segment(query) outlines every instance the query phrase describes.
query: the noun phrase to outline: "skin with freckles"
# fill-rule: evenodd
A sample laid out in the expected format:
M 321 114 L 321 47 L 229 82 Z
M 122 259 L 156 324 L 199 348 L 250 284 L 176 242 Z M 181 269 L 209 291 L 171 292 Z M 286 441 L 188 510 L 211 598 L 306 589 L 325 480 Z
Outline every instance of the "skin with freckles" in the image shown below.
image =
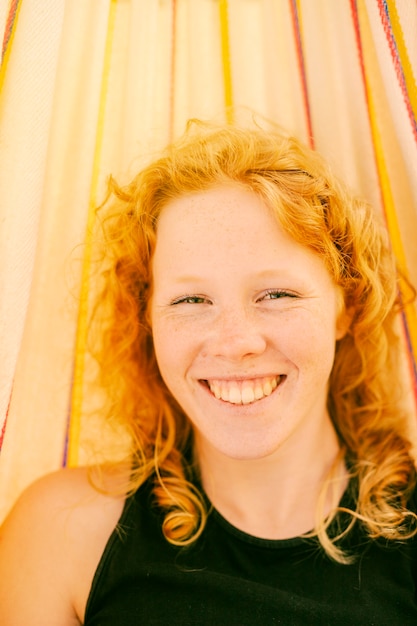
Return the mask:
M 154 345 L 159 367 L 166 384 L 193 424 L 203 473 L 208 476 L 214 466 L 227 461 L 228 467 L 245 467 L 238 462 L 256 461 L 257 466 L 268 464 L 268 472 L 271 476 L 271 464 L 285 464 L 288 473 L 288 456 L 293 459 L 294 466 L 305 467 L 305 459 L 314 458 L 320 474 L 336 456 L 339 446 L 326 407 L 328 380 L 334 359 L 335 343 L 346 331 L 339 320 L 340 294 L 324 264 L 316 254 L 291 239 L 278 224 L 270 209 L 258 195 L 242 186 L 230 185 L 178 198 L 165 205 L 159 220 L 157 240 L 153 261 L 153 294 L 151 311 Z

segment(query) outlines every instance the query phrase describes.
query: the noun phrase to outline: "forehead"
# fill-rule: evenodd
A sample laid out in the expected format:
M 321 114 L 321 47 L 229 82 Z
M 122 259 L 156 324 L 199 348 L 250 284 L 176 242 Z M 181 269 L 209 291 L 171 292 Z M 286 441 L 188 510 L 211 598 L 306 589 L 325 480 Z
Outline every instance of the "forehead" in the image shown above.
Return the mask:
M 211 244 L 217 249 L 221 248 L 223 244 L 235 247 L 244 239 L 246 246 L 251 240 L 258 245 L 271 232 L 279 229 L 277 220 L 270 209 L 259 195 L 240 184 L 212 188 L 208 190 L 183 196 L 171 201 L 164 207 L 158 220 L 157 235 L 157 241 L 165 242 L 182 247 L 198 247 L 199 243 Z
M 163 208 L 158 222 L 156 246 L 153 258 L 153 276 L 156 281 L 195 276 L 214 276 L 239 279 L 251 276 L 255 273 L 265 273 L 278 272 L 282 275 L 317 278 L 319 273 L 327 281 L 329 276 L 320 257 L 306 246 L 300 244 L 284 231 L 273 212 L 261 196 L 241 185 L 236 184 L 215 188 L 181 197 L 171 201 Z

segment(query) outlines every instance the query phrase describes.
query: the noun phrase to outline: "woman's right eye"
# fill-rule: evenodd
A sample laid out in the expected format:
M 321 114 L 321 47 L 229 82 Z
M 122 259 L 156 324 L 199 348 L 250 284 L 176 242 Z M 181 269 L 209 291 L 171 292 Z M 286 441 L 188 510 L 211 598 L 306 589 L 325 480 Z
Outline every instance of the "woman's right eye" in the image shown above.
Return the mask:
M 171 305 L 186 304 L 198 304 L 207 303 L 208 301 L 205 297 L 196 295 L 186 295 L 188 296 L 183 296 L 179 298 L 177 298 L 171 302 Z

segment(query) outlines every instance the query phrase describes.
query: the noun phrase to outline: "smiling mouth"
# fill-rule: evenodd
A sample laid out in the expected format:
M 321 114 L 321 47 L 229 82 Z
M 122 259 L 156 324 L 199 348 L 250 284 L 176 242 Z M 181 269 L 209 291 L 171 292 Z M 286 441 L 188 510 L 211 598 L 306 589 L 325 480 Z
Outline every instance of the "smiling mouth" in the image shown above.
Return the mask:
M 278 375 L 277 376 L 261 377 L 263 378 L 240 380 L 232 380 L 212 379 L 202 381 L 216 398 L 235 405 L 244 405 L 253 403 L 263 399 L 271 395 L 272 393 L 279 385 L 285 377 Z

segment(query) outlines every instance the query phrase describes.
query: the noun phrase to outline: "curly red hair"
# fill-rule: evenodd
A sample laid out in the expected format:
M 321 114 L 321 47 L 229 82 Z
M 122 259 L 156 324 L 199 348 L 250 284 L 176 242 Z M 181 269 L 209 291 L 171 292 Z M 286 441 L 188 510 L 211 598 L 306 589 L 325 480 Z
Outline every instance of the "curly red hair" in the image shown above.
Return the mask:
M 130 487 L 133 492 L 151 473 L 156 475 L 155 494 L 166 513 L 163 531 L 170 542 L 183 545 L 194 540 L 203 529 L 206 516 L 202 497 L 188 480 L 185 451 L 192 446 L 192 433 L 188 420 L 163 383 L 155 358 L 148 307 L 152 286 L 152 257 L 159 214 L 170 199 L 225 183 L 237 182 L 258 193 L 273 210 L 281 226 L 297 241 L 307 246 L 320 256 L 344 295 L 344 306 L 352 317 L 348 334 L 338 342 L 329 386 L 328 407 L 341 444 L 349 457 L 352 474 L 357 476 L 359 488 L 357 507 L 352 519 L 362 519 L 371 537 L 404 538 L 413 533 L 409 522 L 413 515 L 405 507 L 416 475 L 408 437 L 408 423 L 393 384 L 398 372 L 398 343 L 395 332 L 396 317 L 400 308 L 396 268 L 385 230 L 367 203 L 355 197 L 338 181 L 318 154 L 279 130 L 247 129 L 230 125 L 214 126 L 191 120 L 185 134 L 123 188 L 110 179 L 110 196 L 102 222 L 105 238 L 106 268 L 97 310 L 101 325 L 102 341 L 98 358 L 101 368 L 101 381 L 109 396 L 108 413 L 122 422 L 130 432 L 134 461 Z M 329 555 L 343 562 L 347 560 L 326 533 L 334 513 L 327 519 L 318 518 L 316 533 Z

